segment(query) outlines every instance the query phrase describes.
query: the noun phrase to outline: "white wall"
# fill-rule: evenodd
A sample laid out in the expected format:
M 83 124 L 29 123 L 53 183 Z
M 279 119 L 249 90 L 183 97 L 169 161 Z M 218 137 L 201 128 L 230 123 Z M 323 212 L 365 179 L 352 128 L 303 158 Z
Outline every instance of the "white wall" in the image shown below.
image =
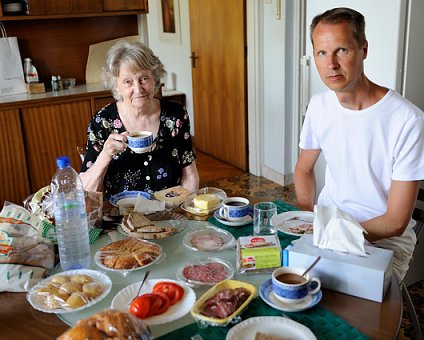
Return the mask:
M 161 0 L 149 0 L 149 13 L 141 17 L 141 21 L 146 20 L 146 24 L 148 40 L 148 45 L 161 60 L 164 64 L 169 76 L 172 72 L 176 74 L 176 90 L 185 93 L 186 97 L 186 108 L 190 115 L 191 127 L 191 133 L 194 134 L 193 106 L 192 91 L 192 85 L 191 62 L 189 58 L 191 53 L 190 44 L 189 13 L 188 0 L 174 0 L 179 3 L 180 17 L 180 25 L 181 43 L 161 41 L 159 35 L 161 24 L 159 15 Z

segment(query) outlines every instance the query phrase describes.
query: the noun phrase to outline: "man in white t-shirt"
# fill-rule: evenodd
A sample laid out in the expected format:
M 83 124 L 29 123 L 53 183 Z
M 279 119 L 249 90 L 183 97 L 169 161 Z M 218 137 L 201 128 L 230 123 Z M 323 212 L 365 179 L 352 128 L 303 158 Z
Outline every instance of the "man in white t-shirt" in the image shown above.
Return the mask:
M 365 76 L 363 62 L 367 56 L 368 44 L 365 35 L 365 21 L 363 15 L 349 8 L 335 8 L 315 17 L 311 25 L 311 38 L 316 66 L 322 80 L 330 90 L 313 96 L 308 107 L 299 143 L 301 150 L 295 171 L 295 184 L 298 207 L 304 210 L 313 210 L 316 194 L 315 164 L 322 151 L 326 161 L 325 185 L 318 198 L 317 204 L 335 206 L 353 215 L 367 231 L 366 239 L 377 245 L 394 251 L 393 269 L 402 280 L 405 276 L 416 242 L 411 216 L 415 205 L 420 180 L 424 179 L 424 113 L 417 107 L 395 92 L 374 83 Z

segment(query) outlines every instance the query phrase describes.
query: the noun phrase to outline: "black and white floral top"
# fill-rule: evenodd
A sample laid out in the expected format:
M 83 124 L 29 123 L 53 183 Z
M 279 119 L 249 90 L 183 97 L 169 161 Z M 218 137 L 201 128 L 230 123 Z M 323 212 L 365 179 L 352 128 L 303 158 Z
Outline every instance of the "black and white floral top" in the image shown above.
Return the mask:
M 129 148 L 114 157 L 110 163 L 104 181 L 104 194 L 106 198 L 123 191 L 137 190 L 151 193 L 180 184 L 183 168 L 191 164 L 195 160 L 196 156 L 192 146 L 189 117 L 187 112 L 180 104 L 164 100 L 161 101 L 160 126 L 151 151 L 146 153 L 140 154 L 135 153 Z M 111 133 L 122 133 L 126 130 L 119 116 L 116 103 L 111 103 L 98 111 L 88 126 L 87 153 L 80 172 L 84 172 L 93 165 L 102 149 L 105 142 Z

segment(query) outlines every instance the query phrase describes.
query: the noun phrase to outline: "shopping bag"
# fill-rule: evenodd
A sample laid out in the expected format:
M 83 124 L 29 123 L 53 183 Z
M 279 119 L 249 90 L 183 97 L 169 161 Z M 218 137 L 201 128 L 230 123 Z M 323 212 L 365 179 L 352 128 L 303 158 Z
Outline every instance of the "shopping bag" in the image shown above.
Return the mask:
M 17 39 L 16 37 L 7 37 L 5 29 L 2 23 L 0 21 L 0 30 L 1 34 L 0 39 L 0 96 L 23 93 L 26 93 L 26 89 L 22 64 Z

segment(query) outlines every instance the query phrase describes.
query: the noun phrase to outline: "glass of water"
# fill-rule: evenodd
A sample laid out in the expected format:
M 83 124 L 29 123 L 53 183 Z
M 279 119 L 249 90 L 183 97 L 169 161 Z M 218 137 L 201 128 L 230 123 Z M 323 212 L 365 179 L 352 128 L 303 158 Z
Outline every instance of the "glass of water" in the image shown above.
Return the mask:
M 273 235 L 277 233 L 277 228 L 271 224 L 271 218 L 277 214 L 277 207 L 275 203 L 269 202 L 262 202 L 254 205 L 254 214 L 253 221 L 254 231 L 254 235 Z

